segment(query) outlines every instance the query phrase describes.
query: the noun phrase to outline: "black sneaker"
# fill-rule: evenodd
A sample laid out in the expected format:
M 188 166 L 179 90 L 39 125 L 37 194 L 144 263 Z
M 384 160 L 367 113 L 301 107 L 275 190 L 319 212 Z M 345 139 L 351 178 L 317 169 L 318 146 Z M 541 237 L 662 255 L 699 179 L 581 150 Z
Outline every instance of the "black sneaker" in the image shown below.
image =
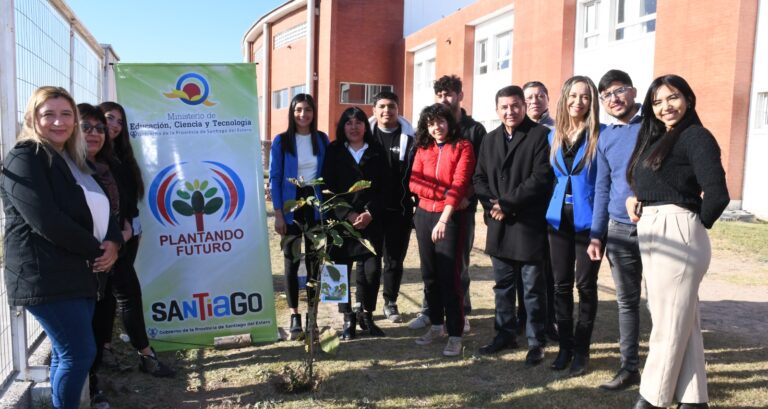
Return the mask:
M 384 304 L 383 311 L 385 316 L 390 322 L 397 323 L 401 322 L 402 318 L 399 312 L 397 304 L 394 302 L 387 302 Z
M 143 372 L 150 374 L 156 377 L 173 377 L 175 373 L 172 369 L 167 366 L 157 359 L 154 349 L 152 349 L 152 355 L 143 355 L 139 352 L 139 369 Z

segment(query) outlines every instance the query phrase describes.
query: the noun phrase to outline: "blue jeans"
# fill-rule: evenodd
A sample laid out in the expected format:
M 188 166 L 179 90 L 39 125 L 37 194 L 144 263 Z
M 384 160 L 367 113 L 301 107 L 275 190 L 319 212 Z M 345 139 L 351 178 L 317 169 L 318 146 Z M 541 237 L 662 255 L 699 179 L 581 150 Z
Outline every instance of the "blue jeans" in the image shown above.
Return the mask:
M 522 276 L 522 280 L 524 291 L 524 303 L 527 313 L 526 333 L 529 348 L 539 346 L 543 347 L 546 343 L 547 301 L 545 277 L 542 270 L 541 261 L 519 261 L 491 256 L 495 284 L 493 288 L 495 296 L 495 328 L 499 336 L 507 339 L 515 337 L 517 325 L 515 306 L 516 284 L 518 275 Z
M 639 369 L 639 336 L 640 308 L 642 277 L 642 264 L 638 241 L 636 226 L 609 220 L 606 251 L 616 289 L 618 308 L 620 340 L 621 366 L 632 371 Z
M 57 409 L 78 409 L 80 394 L 95 356 L 96 350 L 92 325 L 95 302 L 93 298 L 78 298 L 25 307 L 38 321 L 45 331 L 52 344 L 52 352 L 50 368 L 50 377 L 53 407 Z

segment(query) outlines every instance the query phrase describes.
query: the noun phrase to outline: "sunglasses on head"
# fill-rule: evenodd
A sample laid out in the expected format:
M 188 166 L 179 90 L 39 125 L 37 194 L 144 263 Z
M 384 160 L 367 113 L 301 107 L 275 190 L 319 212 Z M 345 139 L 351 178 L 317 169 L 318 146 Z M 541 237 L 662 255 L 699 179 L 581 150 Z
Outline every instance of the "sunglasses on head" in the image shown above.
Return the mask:
M 81 123 L 80 127 L 82 131 L 82 132 L 87 133 L 92 132 L 90 131 L 95 130 L 97 133 L 104 134 L 106 130 L 106 128 L 104 125 L 100 124 L 94 126 L 89 123 Z

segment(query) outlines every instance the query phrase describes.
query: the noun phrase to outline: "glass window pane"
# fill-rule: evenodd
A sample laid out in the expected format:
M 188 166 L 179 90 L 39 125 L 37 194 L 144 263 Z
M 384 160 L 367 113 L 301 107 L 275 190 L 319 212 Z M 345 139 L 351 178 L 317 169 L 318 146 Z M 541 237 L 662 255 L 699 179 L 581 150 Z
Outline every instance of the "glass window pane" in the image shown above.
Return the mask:
M 656 7 L 657 1 L 655 0 L 642 0 L 641 10 L 640 15 L 643 16 L 656 13 Z
M 647 33 L 654 32 L 655 32 L 655 20 L 649 20 L 651 21 L 644 22 L 643 25 L 644 30 L 643 31 Z
M 619 24 L 623 23 L 625 20 L 625 0 L 618 0 L 617 3 L 617 18 L 616 22 Z

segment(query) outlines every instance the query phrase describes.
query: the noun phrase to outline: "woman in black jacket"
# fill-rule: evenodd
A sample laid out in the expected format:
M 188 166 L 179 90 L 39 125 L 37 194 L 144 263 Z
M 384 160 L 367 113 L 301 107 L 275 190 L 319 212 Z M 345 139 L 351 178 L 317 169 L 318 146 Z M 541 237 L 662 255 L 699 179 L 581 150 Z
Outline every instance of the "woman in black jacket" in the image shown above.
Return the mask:
M 24 306 L 40 323 L 53 344 L 50 371 L 53 406 L 57 408 L 77 408 L 82 387 L 94 358 L 95 348 L 91 324 L 97 287 L 94 272 L 110 271 L 117 258 L 118 250 L 123 241 L 116 221 L 110 217 L 110 205 L 106 194 L 92 176 L 92 171 L 86 163 L 85 143 L 80 132 L 75 102 L 65 89 L 56 87 L 41 87 L 34 92 L 27 106 L 22 130 L 17 138 L 17 143 L 5 160 L 0 188 L 6 219 L 4 242 L 5 262 L 5 280 L 9 303 L 14 306 Z
M 99 105 L 105 117 L 110 141 L 112 145 L 112 154 L 103 158 L 108 164 L 117 184 L 120 202 L 120 213 L 119 222 L 125 242 L 125 249 L 121 252 L 109 281 L 111 295 L 104 306 L 97 309 L 98 329 L 97 334 L 104 334 L 99 339 L 104 342 L 103 349 L 104 359 L 116 360 L 110 344 L 116 306 L 131 343 L 137 352 L 140 370 L 157 377 L 170 377 L 174 375 L 174 371 L 159 360 L 150 346 L 145 325 L 141 288 L 134 265 L 139 245 L 141 230 L 138 215 L 138 202 L 144 194 L 144 184 L 130 142 L 126 124 L 127 120 L 123 107 L 115 102 L 105 102 Z
M 642 375 L 639 397 L 634 409 L 666 407 L 678 401 L 678 408 L 706 408 L 708 399 L 704 352 L 699 313 L 698 290 L 711 261 L 711 248 L 707 231 L 730 203 L 719 147 L 715 138 L 702 124 L 696 112 L 696 96 L 684 78 L 674 75 L 666 75 L 655 79 L 649 88 L 642 106 L 642 123 L 627 172 L 627 179 L 636 196 L 627 199 L 627 208 L 630 218 L 637 223 L 638 238 L 653 326 L 649 341 L 649 351 Z
M 383 242 L 383 230 L 382 221 L 384 206 L 389 191 L 385 151 L 374 140 L 365 113 L 356 106 L 343 111 L 337 125 L 336 138 L 328 147 L 322 173 L 327 189 L 335 193 L 345 192 L 357 182 L 363 180 L 371 181 L 371 187 L 342 197 L 351 207 L 337 207 L 334 216 L 339 220 L 346 220 L 366 239 L 371 243 L 376 251 L 376 255 L 354 238 L 347 238 L 342 248 L 334 248 L 331 255 L 335 263 L 347 265 L 347 270 L 351 276 L 352 263 L 356 262 L 356 301 L 354 312 L 349 303 L 339 304 L 339 311 L 344 313 L 343 339 L 352 339 L 356 336 L 355 327 L 359 321 L 360 328 L 373 336 L 385 336 L 384 332 L 373 322 L 372 314 L 375 309 L 381 274 L 381 259 L 379 255 Z

